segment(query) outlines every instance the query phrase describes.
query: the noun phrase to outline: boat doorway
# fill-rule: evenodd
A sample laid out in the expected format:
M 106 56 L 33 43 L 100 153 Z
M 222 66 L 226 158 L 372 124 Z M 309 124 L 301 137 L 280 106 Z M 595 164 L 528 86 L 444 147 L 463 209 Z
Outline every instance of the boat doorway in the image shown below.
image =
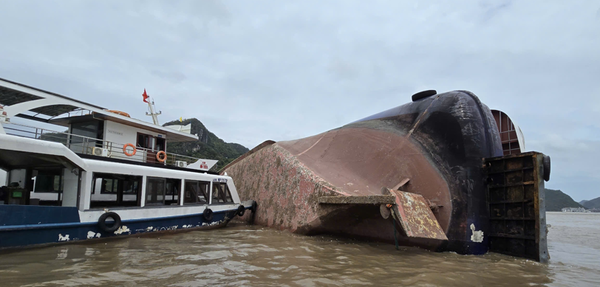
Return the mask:
M 154 137 L 150 135 L 139 133 L 137 135 L 137 146 L 138 148 L 142 148 L 145 152 L 146 156 L 145 162 L 148 163 L 155 163 L 156 161 L 156 154 L 154 151 Z
M 156 153 L 160 152 L 161 151 L 166 152 L 166 141 L 164 138 L 158 137 L 156 138 L 155 139 L 155 148 L 154 150 L 156 151 L 154 159 L 158 162 L 158 158 L 156 157 Z M 163 160 L 165 162 L 161 162 L 161 164 L 166 164 L 166 155 Z
M 157 159 L 157 152 L 166 150 L 166 140 L 163 138 L 141 133 L 137 133 L 137 147 L 142 148 L 145 152 L 146 156 L 145 157 L 145 163 L 160 163 Z

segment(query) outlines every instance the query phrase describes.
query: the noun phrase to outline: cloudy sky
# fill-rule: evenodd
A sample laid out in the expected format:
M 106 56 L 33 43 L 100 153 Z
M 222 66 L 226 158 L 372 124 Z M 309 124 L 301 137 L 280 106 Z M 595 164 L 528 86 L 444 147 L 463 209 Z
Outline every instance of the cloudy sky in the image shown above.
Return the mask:
M 544 152 L 553 158 L 552 178 L 546 187 L 564 190 L 577 201 L 600 196 L 600 21 L 600 1 L 399 1 L 352 1 L 348 0 L 288 1 L 136 1 L 0 0 L 0 77 L 58 93 L 108 108 L 127 111 L 134 117 L 151 121 L 145 114 L 147 106 L 140 99 L 144 87 L 163 114 L 158 118 L 163 122 L 180 118 L 197 118 L 222 139 L 252 148 L 265 140 L 289 140 L 313 135 L 410 101 L 411 94 L 424 89 L 435 89 L 441 92 L 458 89 L 470 90 L 491 108 L 503 110 L 519 124 L 525 135 L 527 149 Z

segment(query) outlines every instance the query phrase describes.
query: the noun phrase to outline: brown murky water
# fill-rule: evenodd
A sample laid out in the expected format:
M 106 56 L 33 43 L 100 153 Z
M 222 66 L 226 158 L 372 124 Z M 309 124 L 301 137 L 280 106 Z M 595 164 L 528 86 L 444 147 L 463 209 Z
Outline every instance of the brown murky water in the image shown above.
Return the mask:
M 548 222 L 551 226 L 549 236 L 549 249 L 552 259 L 548 265 L 497 254 L 489 254 L 482 256 L 464 256 L 451 253 L 435 253 L 412 248 L 397 250 L 391 245 L 343 240 L 324 236 L 308 237 L 254 226 L 232 225 L 224 229 L 208 231 L 196 231 L 150 237 L 132 238 L 87 244 L 73 244 L 0 254 L 0 286 L 500 286 L 600 286 L 600 214 L 576 214 L 548 213 Z

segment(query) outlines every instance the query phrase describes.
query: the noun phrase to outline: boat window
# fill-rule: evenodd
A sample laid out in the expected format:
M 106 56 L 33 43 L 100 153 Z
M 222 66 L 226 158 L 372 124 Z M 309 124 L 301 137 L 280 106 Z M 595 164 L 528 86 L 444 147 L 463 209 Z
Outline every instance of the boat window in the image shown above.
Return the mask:
M 104 125 L 103 121 L 96 120 L 87 121 L 74 123 L 71 124 L 71 135 L 69 141 L 69 148 L 77 153 L 85 153 L 89 148 L 96 147 L 102 147 L 103 131 Z
M 34 204 L 56 206 L 60 206 L 61 202 L 63 186 L 62 173 L 62 168 L 53 168 L 49 169 L 32 170 L 32 177 L 34 180 L 34 187 L 33 192 L 30 193 L 30 204 Z
M 123 194 L 137 194 L 139 189 L 140 180 L 137 180 L 125 179 L 123 183 Z
M 137 136 L 137 146 L 145 149 L 152 150 L 153 148 L 153 138 L 152 136 L 140 133 L 138 133 Z
M 232 203 L 233 201 L 231 194 L 228 188 L 227 183 L 223 182 L 213 182 L 212 200 L 211 204 L 226 203 Z
M 154 178 L 148 177 L 146 184 L 146 198 L 145 205 L 165 205 L 165 195 L 166 187 L 165 189 L 166 180 L 163 178 Z
M 166 187 L 165 204 L 170 205 L 179 205 L 180 192 L 181 186 L 181 180 L 179 179 L 167 179 L 166 182 Z
M 118 185 L 119 181 L 118 179 L 113 179 L 107 178 L 109 179 L 103 179 L 102 184 L 103 182 L 103 185 L 101 189 L 101 193 L 117 193 L 118 189 Z
M 209 194 L 210 182 L 204 181 L 187 181 L 186 179 L 185 183 L 184 204 L 208 204 Z
M 35 175 L 35 189 L 34 187 L 35 192 L 43 192 L 58 193 L 62 188 L 61 179 L 62 181 L 62 169 L 52 169 L 50 170 L 37 170 L 37 175 Z
M 98 208 L 126 206 L 139 206 L 140 189 L 142 178 L 141 176 L 122 175 L 116 174 L 94 173 L 93 178 L 93 185 L 90 204 L 90 208 Z
M 181 181 L 180 179 L 169 179 L 152 177 L 148 177 L 146 185 L 146 198 L 145 205 L 178 205 L 179 201 Z

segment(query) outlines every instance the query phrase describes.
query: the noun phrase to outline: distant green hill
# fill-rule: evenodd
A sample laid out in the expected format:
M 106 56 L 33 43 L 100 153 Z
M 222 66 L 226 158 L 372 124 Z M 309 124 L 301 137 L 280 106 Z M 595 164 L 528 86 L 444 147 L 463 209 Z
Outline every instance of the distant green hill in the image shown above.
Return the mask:
M 194 119 L 186 119 L 181 122 L 177 120 L 166 123 L 162 126 L 173 125 L 186 125 L 191 123 L 191 133 L 199 135 L 199 140 L 191 142 L 177 143 L 175 142 L 169 143 L 168 148 L 169 152 L 198 158 L 218 160 L 218 163 L 210 170 L 217 171 L 241 155 L 249 151 L 249 149 L 237 143 L 227 143 L 208 130 L 198 119 L 192 118 Z
M 546 211 L 562 211 L 562 208 L 569 207 L 583 207 L 582 205 L 576 202 L 568 195 L 564 193 L 560 190 L 545 189 L 546 203 Z
M 581 205 L 588 209 L 600 209 L 600 197 L 590 200 L 585 200 L 580 202 Z

